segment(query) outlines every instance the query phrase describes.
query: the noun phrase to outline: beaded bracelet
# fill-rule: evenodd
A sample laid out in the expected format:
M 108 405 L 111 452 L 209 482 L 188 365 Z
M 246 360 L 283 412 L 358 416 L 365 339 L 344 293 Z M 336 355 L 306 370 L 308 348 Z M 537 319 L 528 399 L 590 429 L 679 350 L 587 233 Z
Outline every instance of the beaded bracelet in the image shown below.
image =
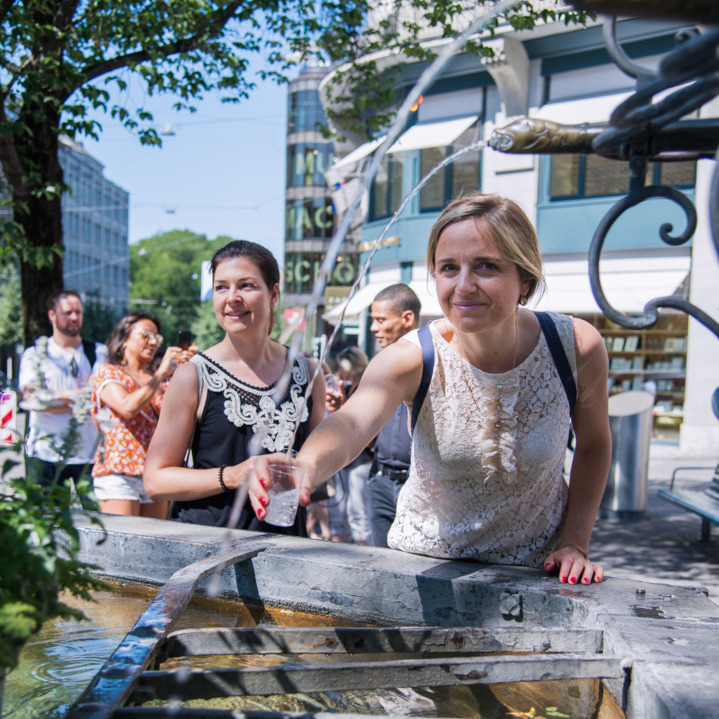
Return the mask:
M 220 485 L 224 492 L 230 492 L 231 490 L 227 486 L 223 480 L 223 472 L 227 465 L 220 465 L 218 472 L 218 480 Z

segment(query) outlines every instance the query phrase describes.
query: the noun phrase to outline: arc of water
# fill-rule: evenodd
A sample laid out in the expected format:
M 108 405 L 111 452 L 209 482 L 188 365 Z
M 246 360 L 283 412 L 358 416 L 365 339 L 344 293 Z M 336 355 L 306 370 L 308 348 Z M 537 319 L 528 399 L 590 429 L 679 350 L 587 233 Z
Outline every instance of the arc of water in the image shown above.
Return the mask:
M 351 298 L 357 290 L 359 280 L 367 274 L 373 258 L 380 247 L 385 237 L 414 197 L 430 179 L 447 165 L 451 164 L 464 155 L 484 148 L 487 143 L 483 140 L 478 140 L 446 157 L 443 161 L 430 170 L 412 189 L 403 199 L 392 217 L 384 227 L 372 246 L 358 276 L 358 280 L 352 287 L 347 301 L 341 311 L 334 329 L 329 337 L 325 348 L 320 359 L 320 366 L 315 373 L 313 381 L 321 369 L 321 364 L 325 359 L 339 331 Z M 308 388 L 307 396 L 311 393 Z M 297 431 L 296 427 L 295 436 Z
M 520 4 L 523 0 L 500 0 L 487 12 L 476 18 L 455 38 L 442 48 L 432 63 L 425 70 L 400 107 L 383 143 L 375 152 L 361 177 L 360 190 L 344 215 L 337 230 L 330 243 L 303 314 L 304 321 L 312 317 L 322 301 L 327 277 L 335 263 L 355 215 L 359 209 L 362 197 L 369 187 L 384 157 L 404 129 L 412 107 L 418 99 L 433 82 L 451 58 L 461 51 L 471 37 L 485 29 L 494 19 Z M 300 348 L 301 333 L 297 332 L 292 339 L 282 377 L 278 382 L 273 397 L 276 404 L 280 401 L 288 386 L 292 366 Z M 376 241 L 363 267 L 351 289 L 348 300 L 353 297 L 367 273 L 370 262 L 388 229 L 387 227 Z M 247 489 L 244 484 L 236 494 L 228 525 L 232 527 L 236 526 L 241 509 L 247 497 Z M 264 426 L 259 428 L 250 445 L 250 456 L 260 453 L 263 439 L 268 432 L 270 419 Z M 302 402 L 305 408 L 312 391 L 312 387 L 331 345 L 329 340 L 317 369 L 310 380 Z M 425 182 L 435 173 L 461 155 L 477 149 L 473 144 L 451 156 L 431 171 L 426 177 Z M 394 220 L 424 183 L 420 182 L 405 199 L 395 214 Z M 288 449 L 288 459 L 298 428 L 297 424 Z M 343 312 L 330 339 L 334 338 L 344 316 Z

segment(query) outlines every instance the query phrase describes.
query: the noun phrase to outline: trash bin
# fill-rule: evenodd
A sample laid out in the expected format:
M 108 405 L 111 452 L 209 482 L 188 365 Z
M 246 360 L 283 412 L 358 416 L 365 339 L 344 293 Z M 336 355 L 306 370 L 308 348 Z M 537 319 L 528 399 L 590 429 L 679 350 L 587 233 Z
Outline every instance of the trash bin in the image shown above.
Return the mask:
M 600 507 L 600 516 L 617 518 L 621 520 L 631 520 L 640 517 L 646 510 L 649 451 L 652 427 L 652 411 L 655 397 L 648 391 L 629 391 L 614 395 L 609 398 L 609 419 L 612 443 L 612 454 L 608 480 Z

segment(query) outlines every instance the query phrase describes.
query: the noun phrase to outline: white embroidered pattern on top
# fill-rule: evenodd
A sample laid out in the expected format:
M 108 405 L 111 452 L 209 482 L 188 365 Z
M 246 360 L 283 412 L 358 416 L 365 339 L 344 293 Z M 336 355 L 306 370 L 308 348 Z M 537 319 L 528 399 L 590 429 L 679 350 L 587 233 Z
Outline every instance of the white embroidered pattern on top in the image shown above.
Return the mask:
M 492 563 L 540 566 L 558 540 L 566 503 L 567 488 L 562 476 L 570 409 L 546 341 L 542 335 L 529 356 L 515 368 L 502 374 L 485 373 L 466 362 L 432 324 L 430 328 L 435 354 L 434 370 L 413 437 L 412 463 L 409 476 L 398 497 L 396 518 L 387 538 L 391 548 L 442 558 L 469 558 Z M 572 318 L 555 315 L 555 323 L 573 371 L 575 367 Z M 416 334 L 409 334 L 406 339 L 418 345 Z
M 202 380 L 209 390 L 224 395 L 224 412 L 229 422 L 239 428 L 249 425 L 255 435 L 266 426 L 266 433 L 261 444 L 269 452 L 284 452 L 289 448 L 294 432 L 296 423 L 305 421 L 309 415 L 307 404 L 304 399 L 303 390 L 309 380 L 308 365 L 301 356 L 292 366 L 290 382 L 285 399 L 276 407 L 272 396 L 276 387 L 259 388 L 246 384 L 229 374 L 220 366 L 198 353 L 192 359 L 201 372 Z

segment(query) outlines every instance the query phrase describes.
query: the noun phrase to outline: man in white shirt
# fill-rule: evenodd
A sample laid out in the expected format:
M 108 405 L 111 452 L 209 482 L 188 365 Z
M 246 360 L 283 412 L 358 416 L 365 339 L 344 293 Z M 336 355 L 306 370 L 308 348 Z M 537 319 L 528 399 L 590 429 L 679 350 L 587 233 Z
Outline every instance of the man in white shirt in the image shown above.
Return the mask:
M 86 386 L 95 367 L 107 362 L 107 350 L 105 345 L 81 339 L 83 310 L 80 296 L 74 290 L 62 290 L 51 294 L 47 303 L 49 319 L 53 329 L 52 335 L 47 341 L 46 357 L 38 348 L 38 342 L 24 351 L 20 365 L 19 381 L 24 401 L 32 401 L 33 394 L 41 389 L 61 395 L 46 408 L 30 411 L 28 435 L 26 445 L 26 462 L 28 466 L 34 465 L 36 480 L 45 485 L 57 482 L 64 484 L 90 474 L 99 432 L 89 415 L 80 429 L 78 440 L 71 455 L 63 459 L 58 452 L 63 443 L 63 435 L 68 431 L 75 397 Z M 90 506 L 86 498 L 82 497 L 83 505 Z

